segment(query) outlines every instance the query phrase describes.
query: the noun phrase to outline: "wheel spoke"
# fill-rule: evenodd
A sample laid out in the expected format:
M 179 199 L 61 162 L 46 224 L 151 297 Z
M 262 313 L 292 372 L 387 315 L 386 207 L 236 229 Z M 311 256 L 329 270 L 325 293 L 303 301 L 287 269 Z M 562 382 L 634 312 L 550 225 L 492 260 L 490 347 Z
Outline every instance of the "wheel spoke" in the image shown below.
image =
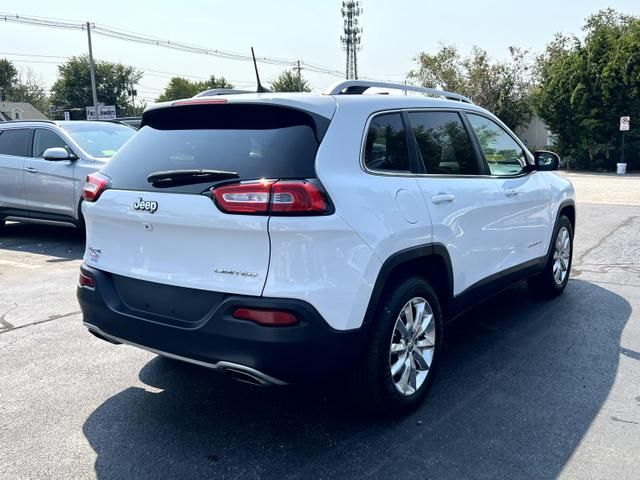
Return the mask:
M 407 357 L 407 355 L 405 354 L 399 357 L 391 366 L 391 375 L 394 376 L 398 374 L 402 369 L 405 365 Z
M 412 353 L 413 358 L 416 365 L 420 370 L 427 370 L 429 369 L 429 365 L 420 352 L 414 350 Z
M 429 335 L 425 335 L 422 339 L 416 341 L 415 345 L 420 348 L 430 348 L 434 347 L 435 343 L 433 338 Z
M 405 307 L 404 310 L 404 314 L 406 321 L 406 329 L 410 332 L 413 328 L 414 318 L 413 309 L 410 301 Z
M 409 385 L 411 389 L 411 390 L 410 394 L 415 392 L 417 388 L 416 379 L 416 369 L 415 362 L 409 359 L 409 366 L 408 368 L 410 372 L 409 377 Z
M 408 340 L 412 337 L 409 331 L 405 325 L 399 317 L 396 323 L 396 331 L 398 331 L 403 339 Z
M 401 353 L 407 350 L 407 346 L 401 343 L 394 343 L 391 345 L 391 349 L 390 351 L 392 354 L 397 353 Z
M 406 393 L 407 392 L 408 384 L 410 378 L 411 372 L 411 367 L 409 358 L 406 358 L 403 363 L 404 369 L 399 380 L 398 384 L 401 390 Z

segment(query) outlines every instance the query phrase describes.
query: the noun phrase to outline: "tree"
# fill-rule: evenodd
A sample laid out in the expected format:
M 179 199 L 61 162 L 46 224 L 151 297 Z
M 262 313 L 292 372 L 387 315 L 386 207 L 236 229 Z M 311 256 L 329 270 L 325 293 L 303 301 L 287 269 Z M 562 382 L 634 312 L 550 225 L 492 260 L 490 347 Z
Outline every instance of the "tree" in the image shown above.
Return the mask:
M 562 154 L 569 157 L 576 168 L 603 170 L 613 170 L 621 157 L 621 135 L 618 130 L 619 117 L 628 115 L 640 121 L 640 18 L 621 14 L 608 8 L 588 17 L 583 28 L 585 35 L 583 39 L 567 35 L 558 35 L 547 45 L 546 50 L 537 60 L 536 69 L 538 84 L 533 97 L 537 112 L 557 137 L 557 147 Z M 632 130 L 627 133 L 627 160 L 631 167 L 640 167 L 640 131 L 632 126 Z
M 0 59 L 0 99 L 4 100 L 10 97 L 16 82 L 17 82 L 17 75 L 18 73 L 12 62 L 6 59 Z
M 55 110 L 72 110 L 72 117 L 79 118 L 85 118 L 84 108 L 88 106 L 93 106 L 92 90 L 91 86 L 89 60 L 87 55 L 73 57 L 64 63 L 58 66 L 59 77 L 53 85 L 51 91 L 51 104 Z M 107 105 L 115 105 L 118 116 L 125 116 L 130 114 L 132 109 L 128 99 L 127 90 L 138 83 L 144 73 L 130 66 L 103 61 L 96 61 L 96 86 L 98 102 Z
M 440 50 L 433 54 L 421 52 L 416 59 L 416 68 L 409 73 L 409 78 L 417 80 L 420 84 L 426 87 L 442 89 L 462 94 L 469 97 L 477 104 L 486 108 L 494 113 L 508 126 L 513 129 L 525 124 L 530 120 L 532 114 L 530 96 L 533 84 L 528 52 L 514 47 L 510 47 L 510 61 L 492 62 L 485 50 L 474 47 L 469 57 L 462 57 L 454 45 L 441 45 Z
M 44 85 L 35 75 L 31 69 L 27 68 L 26 70 L 19 73 L 17 81 L 10 98 L 10 100 L 18 102 L 28 102 L 43 114 L 48 115 L 50 104 Z
M 276 80 L 271 83 L 271 89 L 276 92 L 310 92 L 311 90 L 309 82 L 300 75 L 293 69 L 291 70 L 286 70 L 281 73 Z
M 222 88 L 230 89 L 234 88 L 232 84 L 227 81 L 224 77 L 215 77 L 213 74 L 207 81 L 194 81 L 181 77 L 172 77 L 163 93 L 157 99 L 158 102 L 168 101 L 193 97 L 195 95 L 203 91 L 211 89 Z

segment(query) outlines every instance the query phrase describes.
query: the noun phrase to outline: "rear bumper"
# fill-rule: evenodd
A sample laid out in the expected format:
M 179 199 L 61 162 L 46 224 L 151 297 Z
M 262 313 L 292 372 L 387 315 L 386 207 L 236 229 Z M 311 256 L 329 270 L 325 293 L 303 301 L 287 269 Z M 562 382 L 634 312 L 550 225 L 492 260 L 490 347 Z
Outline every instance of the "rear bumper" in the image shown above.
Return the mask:
M 361 353 L 364 340 L 364 330 L 337 331 L 331 328 L 311 305 L 299 300 L 224 294 L 127 279 L 82 264 L 81 271 L 95 280 L 95 288 L 78 287 L 77 293 L 86 326 L 95 334 L 113 342 L 131 344 L 160 354 L 212 368 L 246 373 L 265 384 L 299 383 L 323 381 L 346 372 Z M 289 327 L 267 327 L 248 321 L 235 319 L 232 315 L 235 308 L 242 307 L 282 309 L 294 313 L 299 320 L 297 325 Z M 174 318 L 183 314 L 189 318 Z

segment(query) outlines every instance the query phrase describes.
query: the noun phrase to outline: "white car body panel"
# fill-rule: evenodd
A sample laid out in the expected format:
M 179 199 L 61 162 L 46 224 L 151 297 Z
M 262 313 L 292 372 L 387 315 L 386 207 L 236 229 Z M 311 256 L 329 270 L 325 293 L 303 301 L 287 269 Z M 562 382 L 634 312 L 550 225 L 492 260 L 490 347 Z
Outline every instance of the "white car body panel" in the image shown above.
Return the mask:
M 228 215 L 221 212 L 209 197 L 197 195 L 106 190 L 96 203 L 83 202 L 82 207 L 86 221 L 87 237 L 84 261 L 90 266 L 112 273 L 148 281 L 199 289 L 250 295 L 260 295 L 264 286 L 269 262 L 269 240 L 267 230 L 268 216 Z M 141 198 L 157 202 L 158 208 L 155 212 L 136 210 L 132 206 Z
M 339 215 L 313 217 L 271 217 L 269 224 L 269 234 L 271 241 L 271 259 L 268 276 L 263 295 L 267 297 L 301 299 L 314 306 L 331 327 L 338 330 L 347 330 L 359 327 L 369 302 L 371 291 L 381 264 L 371 249 Z
M 453 273 L 453 294 L 458 295 L 476 283 L 499 272 L 502 250 L 502 222 L 504 197 L 490 178 L 473 177 L 465 178 L 430 176 L 418 178 L 426 206 L 430 213 L 433 225 L 433 238 L 434 242 L 445 246 L 449 254 Z M 453 201 L 436 204 L 433 200 L 443 195 L 450 195 L 454 197 Z

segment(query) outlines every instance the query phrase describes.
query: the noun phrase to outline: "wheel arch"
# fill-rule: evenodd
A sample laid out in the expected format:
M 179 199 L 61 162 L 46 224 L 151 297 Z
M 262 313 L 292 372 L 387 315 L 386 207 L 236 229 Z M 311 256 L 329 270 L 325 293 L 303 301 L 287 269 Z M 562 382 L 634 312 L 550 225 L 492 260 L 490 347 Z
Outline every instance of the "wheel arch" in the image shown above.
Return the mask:
M 564 214 L 568 217 L 571 223 L 572 227 L 575 233 L 575 226 L 576 218 L 575 203 L 572 201 L 564 201 L 559 207 L 557 218 L 558 218 Z
M 365 315 L 363 325 L 368 325 L 373 321 L 378 307 L 386 292 L 389 285 L 397 284 L 403 280 L 415 276 L 419 276 L 430 282 L 438 295 L 443 313 L 446 317 L 447 308 L 453 297 L 453 274 L 450 256 L 445 246 L 437 243 L 411 247 L 395 253 L 385 260 L 378 274 Z

